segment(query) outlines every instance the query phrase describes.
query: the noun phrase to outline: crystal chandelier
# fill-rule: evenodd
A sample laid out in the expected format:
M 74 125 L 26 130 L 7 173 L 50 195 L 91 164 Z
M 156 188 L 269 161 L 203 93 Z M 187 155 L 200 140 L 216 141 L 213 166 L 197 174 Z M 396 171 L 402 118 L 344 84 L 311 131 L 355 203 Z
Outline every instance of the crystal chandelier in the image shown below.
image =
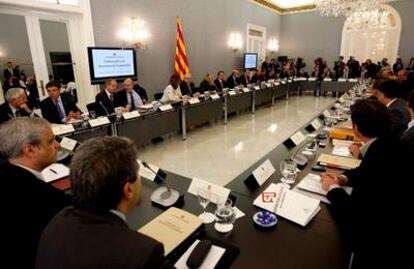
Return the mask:
M 316 0 L 316 5 L 319 10 L 323 16 L 343 16 L 348 17 L 354 14 L 361 12 L 368 12 L 380 9 L 381 5 L 389 1 L 390 0 Z
M 348 24 L 348 30 L 353 30 L 357 31 L 363 29 L 374 29 L 383 28 L 387 26 L 389 12 L 381 8 L 377 10 L 365 11 L 358 11 L 350 15 L 347 20 Z

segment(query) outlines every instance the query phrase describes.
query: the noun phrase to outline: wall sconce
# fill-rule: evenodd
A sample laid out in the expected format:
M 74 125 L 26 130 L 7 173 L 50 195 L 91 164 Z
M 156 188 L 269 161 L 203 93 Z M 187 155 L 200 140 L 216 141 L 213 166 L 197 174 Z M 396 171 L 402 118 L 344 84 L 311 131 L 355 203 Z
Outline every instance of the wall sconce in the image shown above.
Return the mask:
M 135 18 L 132 18 L 129 23 L 129 24 L 119 31 L 119 36 L 123 41 L 123 46 L 132 46 L 136 48 L 144 48 L 146 45 L 149 37 L 149 33 L 147 29 L 146 30 L 145 22 L 139 20 Z
M 229 38 L 228 42 L 228 46 L 232 49 L 234 53 L 242 49 L 243 45 L 242 37 L 241 34 L 236 33 L 232 33 Z
M 274 52 L 278 52 L 279 50 L 279 41 L 275 38 L 268 40 L 268 44 L 267 49 L 273 54 Z

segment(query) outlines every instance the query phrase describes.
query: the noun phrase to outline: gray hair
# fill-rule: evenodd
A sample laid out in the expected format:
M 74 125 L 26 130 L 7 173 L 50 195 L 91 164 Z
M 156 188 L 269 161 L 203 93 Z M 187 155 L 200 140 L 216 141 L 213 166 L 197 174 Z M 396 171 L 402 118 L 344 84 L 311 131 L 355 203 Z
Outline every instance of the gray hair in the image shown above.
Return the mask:
M 17 99 L 19 98 L 21 93 L 23 92 L 21 91 L 25 91 L 21 88 L 11 88 L 6 92 L 5 97 L 8 103 L 9 101 L 9 104 L 12 100 Z
M 4 123 L 0 125 L 0 151 L 3 156 L 7 158 L 13 158 L 21 156 L 22 152 L 22 148 L 24 144 L 40 145 L 43 133 L 46 128 L 50 128 L 50 123 L 44 119 L 38 118 L 19 117 L 11 119 Z

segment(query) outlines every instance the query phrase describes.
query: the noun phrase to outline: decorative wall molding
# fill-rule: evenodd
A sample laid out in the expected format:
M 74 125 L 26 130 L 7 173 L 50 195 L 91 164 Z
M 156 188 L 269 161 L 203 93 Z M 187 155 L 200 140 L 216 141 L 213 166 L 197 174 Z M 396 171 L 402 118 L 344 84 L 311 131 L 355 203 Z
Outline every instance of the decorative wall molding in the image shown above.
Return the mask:
M 307 11 L 311 11 L 315 9 L 316 7 L 316 5 L 305 5 L 297 7 L 289 8 L 282 8 L 279 6 L 269 2 L 265 0 L 252 0 L 252 2 L 253 2 L 268 8 L 280 14 L 293 13 Z

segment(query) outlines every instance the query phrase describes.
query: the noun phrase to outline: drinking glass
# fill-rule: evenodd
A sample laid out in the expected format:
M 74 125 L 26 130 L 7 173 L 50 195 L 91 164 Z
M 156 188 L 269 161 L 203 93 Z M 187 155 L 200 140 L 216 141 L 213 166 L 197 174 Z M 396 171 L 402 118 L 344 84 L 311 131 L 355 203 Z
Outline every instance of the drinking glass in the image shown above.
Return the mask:
M 203 220 L 203 223 L 207 224 L 213 222 L 215 218 L 215 215 L 209 212 L 206 212 L 206 208 L 211 201 L 211 194 L 212 196 L 210 189 L 205 187 L 200 187 L 199 189 L 198 187 L 197 197 L 199 202 L 203 209 L 203 213 L 199 215 L 199 218 Z
M 295 182 L 297 173 L 297 165 L 294 161 L 290 160 L 285 160 L 280 163 L 280 170 L 283 176 L 283 177 L 281 180 L 281 182 L 288 184 L 292 184 Z
M 90 111 L 89 112 L 90 116 L 92 119 L 96 118 L 96 111 L 92 110 Z
M 235 210 L 232 206 L 232 202 L 229 198 L 224 201 L 218 202 L 217 204 L 217 208 L 215 212 L 216 222 L 214 227 L 218 232 L 225 233 L 232 231 L 236 217 Z

